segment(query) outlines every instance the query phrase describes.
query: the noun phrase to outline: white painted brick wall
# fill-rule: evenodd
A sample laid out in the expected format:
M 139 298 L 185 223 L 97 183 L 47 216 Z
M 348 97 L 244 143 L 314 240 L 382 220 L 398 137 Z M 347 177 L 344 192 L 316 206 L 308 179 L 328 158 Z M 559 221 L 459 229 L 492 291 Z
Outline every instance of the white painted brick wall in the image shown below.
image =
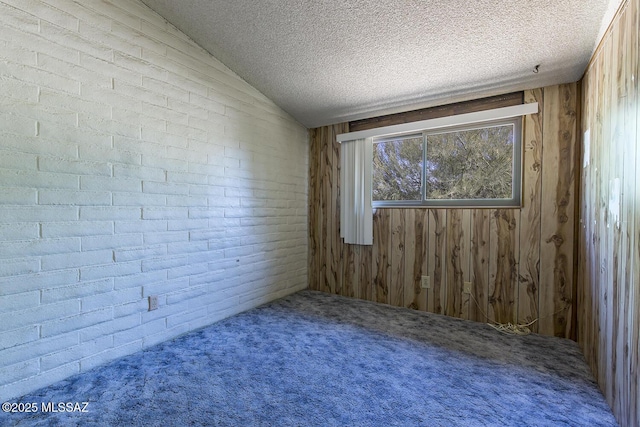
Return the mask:
M 307 130 L 138 0 L 0 0 L 0 401 L 6 401 L 66 377 L 306 287 L 307 203 Z M 146 296 L 159 295 L 160 309 L 148 313 Z

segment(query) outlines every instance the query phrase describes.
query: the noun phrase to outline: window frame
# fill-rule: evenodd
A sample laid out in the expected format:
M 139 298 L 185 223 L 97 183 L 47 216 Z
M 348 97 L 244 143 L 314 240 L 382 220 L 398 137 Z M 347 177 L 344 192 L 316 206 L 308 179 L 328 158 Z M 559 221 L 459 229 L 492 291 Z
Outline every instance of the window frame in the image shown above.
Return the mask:
M 382 208 L 507 208 L 522 208 L 522 185 L 523 153 L 522 116 L 517 116 L 495 120 L 481 121 L 472 123 L 429 129 L 419 132 L 401 133 L 381 136 L 373 139 L 372 144 L 400 139 L 414 138 L 420 135 L 422 136 L 423 152 L 422 167 L 421 200 L 402 200 L 374 201 L 372 193 L 372 205 L 373 209 Z M 513 125 L 513 145 L 512 168 L 512 197 L 508 199 L 430 199 L 426 198 L 427 141 L 429 135 L 433 135 L 461 131 L 479 129 L 500 125 Z

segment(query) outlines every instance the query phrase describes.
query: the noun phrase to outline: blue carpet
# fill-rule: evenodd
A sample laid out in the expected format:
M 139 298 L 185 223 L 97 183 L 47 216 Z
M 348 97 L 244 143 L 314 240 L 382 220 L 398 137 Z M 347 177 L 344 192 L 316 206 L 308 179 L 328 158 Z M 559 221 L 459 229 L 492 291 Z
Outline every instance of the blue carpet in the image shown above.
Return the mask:
M 35 426 L 466 426 L 613 426 L 617 425 L 575 342 L 536 335 L 507 337 L 486 325 L 311 291 L 303 291 L 54 384 L 14 401 L 25 402 L 89 402 L 86 413 L 64 413 L 0 414 L 0 425 Z

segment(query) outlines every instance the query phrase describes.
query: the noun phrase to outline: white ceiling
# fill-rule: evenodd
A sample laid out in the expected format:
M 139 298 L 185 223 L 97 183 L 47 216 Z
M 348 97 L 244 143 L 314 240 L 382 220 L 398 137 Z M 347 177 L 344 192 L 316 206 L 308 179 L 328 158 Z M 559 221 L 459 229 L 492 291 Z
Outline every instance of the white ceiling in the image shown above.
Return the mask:
M 142 0 L 150 7 L 307 127 L 313 127 L 536 87 L 576 81 L 581 77 L 596 45 L 622 0 L 247 0 Z M 540 63 L 538 74 L 531 71 Z

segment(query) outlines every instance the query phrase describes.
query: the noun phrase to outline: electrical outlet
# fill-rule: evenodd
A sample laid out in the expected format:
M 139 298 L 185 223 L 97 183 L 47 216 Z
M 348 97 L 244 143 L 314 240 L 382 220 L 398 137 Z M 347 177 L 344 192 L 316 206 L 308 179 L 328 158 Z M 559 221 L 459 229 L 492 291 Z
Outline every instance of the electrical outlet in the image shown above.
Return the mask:
M 424 289 L 429 289 L 431 286 L 430 280 L 430 276 L 422 276 L 421 281 L 421 287 Z
M 470 294 L 471 292 L 472 286 L 472 282 L 464 282 L 463 293 Z
M 148 303 L 149 307 L 148 310 L 150 311 L 158 309 L 158 295 L 148 296 Z

